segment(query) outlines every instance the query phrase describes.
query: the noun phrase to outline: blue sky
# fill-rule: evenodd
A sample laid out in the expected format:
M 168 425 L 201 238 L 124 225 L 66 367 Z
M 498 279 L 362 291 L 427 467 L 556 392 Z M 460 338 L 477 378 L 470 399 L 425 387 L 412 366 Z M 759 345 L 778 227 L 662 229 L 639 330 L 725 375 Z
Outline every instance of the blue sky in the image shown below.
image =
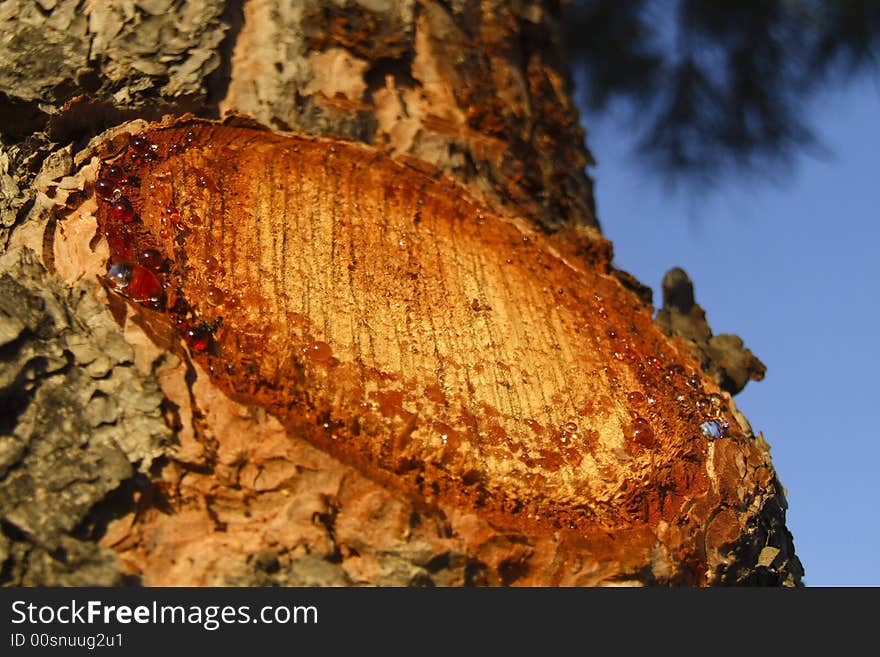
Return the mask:
M 704 195 L 691 190 L 671 191 L 632 156 L 631 129 L 606 117 L 586 116 L 587 142 L 599 163 L 592 169 L 602 230 L 615 244 L 615 263 L 652 287 L 656 305 L 661 303 L 660 280 L 667 269 L 681 265 L 695 282 L 696 295 L 715 333 L 736 333 L 769 368 L 764 382 L 752 382 L 735 398 L 757 434 L 760 430 L 771 445 L 774 464 L 788 495 L 787 523 L 794 536 L 796 550 L 805 567 L 807 586 L 880 586 L 880 570 L 875 566 L 880 538 L 880 437 L 879 432 L 880 350 L 874 340 L 880 333 L 880 262 L 877 255 L 880 233 L 880 79 L 867 77 L 814 99 L 805 111 L 825 151 L 802 154 L 781 182 L 732 177 L 723 187 Z

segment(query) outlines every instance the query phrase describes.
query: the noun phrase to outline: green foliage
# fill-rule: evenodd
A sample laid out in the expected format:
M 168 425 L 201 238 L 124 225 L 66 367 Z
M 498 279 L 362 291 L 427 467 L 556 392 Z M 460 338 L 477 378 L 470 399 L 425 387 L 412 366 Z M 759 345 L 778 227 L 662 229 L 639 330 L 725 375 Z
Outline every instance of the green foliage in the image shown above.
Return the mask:
M 813 139 L 803 114 L 804 102 L 812 93 L 875 66 L 880 42 L 880 0 L 572 0 L 566 22 L 565 46 L 573 63 L 582 106 L 592 112 L 602 112 L 628 103 L 637 127 L 640 152 L 669 174 L 710 179 L 728 170 L 747 172 L 785 161 Z

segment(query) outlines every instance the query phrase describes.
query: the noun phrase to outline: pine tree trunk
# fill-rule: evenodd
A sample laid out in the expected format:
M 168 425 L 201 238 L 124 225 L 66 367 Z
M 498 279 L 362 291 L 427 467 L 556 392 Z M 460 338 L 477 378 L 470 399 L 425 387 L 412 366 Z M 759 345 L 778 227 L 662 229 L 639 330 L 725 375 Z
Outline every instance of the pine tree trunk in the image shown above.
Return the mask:
M 6 250 L 0 261 L 0 580 L 6 584 L 281 585 L 397 585 L 798 584 L 802 573 L 784 522 L 785 501 L 764 442 L 737 411 L 707 334 L 687 330 L 701 323 L 699 306 L 670 302 L 655 324 L 648 290 L 610 264 L 611 247 L 599 234 L 586 167 L 589 162 L 558 39 L 564 9 L 554 2 L 217 1 L 9 1 L 0 5 L 1 242 Z M 136 280 L 162 283 L 162 298 L 134 292 Z M 145 246 L 162 262 L 155 274 L 145 272 Z M 737 378 L 758 372 L 748 360 Z

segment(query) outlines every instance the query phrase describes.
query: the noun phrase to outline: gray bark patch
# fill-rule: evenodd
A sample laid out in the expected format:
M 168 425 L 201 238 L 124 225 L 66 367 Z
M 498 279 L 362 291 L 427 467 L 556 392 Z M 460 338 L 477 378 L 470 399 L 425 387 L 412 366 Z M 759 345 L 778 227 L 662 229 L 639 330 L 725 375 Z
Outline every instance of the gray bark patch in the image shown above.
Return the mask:
M 106 585 L 120 582 L 115 554 L 77 536 L 77 531 L 94 507 L 138 472 L 146 472 L 162 451 L 170 435 L 162 414 L 163 395 L 155 381 L 142 375 L 133 365 L 133 354 L 114 321 L 95 296 L 94 283 L 84 281 L 71 288 L 45 270 L 30 249 L 19 249 L 0 258 L 0 529 L 0 583 L 7 585 Z

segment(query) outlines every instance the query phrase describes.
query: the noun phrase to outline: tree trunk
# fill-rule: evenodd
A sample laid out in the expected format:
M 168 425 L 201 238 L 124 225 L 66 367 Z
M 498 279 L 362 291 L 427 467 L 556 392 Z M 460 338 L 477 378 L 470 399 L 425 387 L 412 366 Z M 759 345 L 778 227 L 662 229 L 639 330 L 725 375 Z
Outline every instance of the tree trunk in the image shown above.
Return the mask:
M 802 572 L 784 521 L 785 501 L 762 436 L 755 436 L 728 394 L 762 372 L 760 364 L 731 337 L 711 336 L 698 307 L 671 293 L 656 324 L 648 290 L 610 264 L 611 248 L 598 232 L 585 146 L 558 41 L 562 10 L 556 2 L 215 1 L 43 2 L 0 4 L 0 114 L 3 126 L 0 285 L 0 514 L 0 577 L 5 584 L 282 585 L 396 585 L 799 584 Z

